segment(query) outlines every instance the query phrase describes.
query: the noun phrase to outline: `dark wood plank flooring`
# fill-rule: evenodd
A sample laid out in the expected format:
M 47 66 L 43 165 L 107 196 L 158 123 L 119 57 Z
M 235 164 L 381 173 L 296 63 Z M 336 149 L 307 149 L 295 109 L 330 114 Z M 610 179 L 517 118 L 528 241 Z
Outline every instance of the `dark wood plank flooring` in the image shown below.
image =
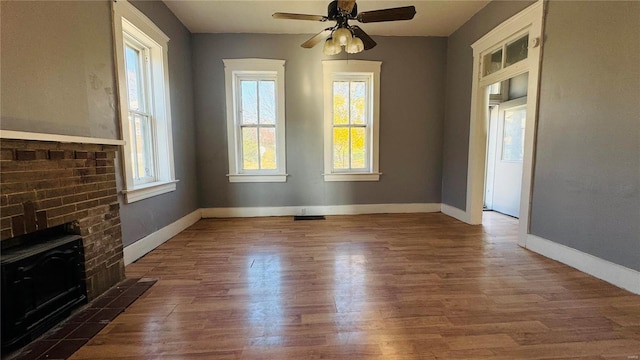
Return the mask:
M 328 216 L 326 220 L 293 222 L 293 218 L 203 219 L 126 269 L 128 277 L 156 277 L 159 281 L 96 336 L 70 358 L 75 359 L 512 359 L 613 359 L 636 360 L 640 354 L 640 297 L 517 246 L 517 220 L 494 213 L 486 213 L 484 226 L 469 226 L 439 213 L 347 216 Z

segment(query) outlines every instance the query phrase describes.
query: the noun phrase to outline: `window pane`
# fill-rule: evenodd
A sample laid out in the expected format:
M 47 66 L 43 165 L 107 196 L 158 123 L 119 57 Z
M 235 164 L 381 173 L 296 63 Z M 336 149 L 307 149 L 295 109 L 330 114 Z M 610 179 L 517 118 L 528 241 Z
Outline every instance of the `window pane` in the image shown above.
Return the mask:
M 334 124 L 349 124 L 349 82 L 339 82 L 337 81 L 333 83 L 333 120 Z
M 351 169 L 366 169 L 366 129 L 362 127 L 358 127 L 356 128 L 351 128 Z
M 352 124 L 365 124 L 366 94 L 366 82 L 351 82 L 350 93 L 350 119 Z
M 502 48 L 497 50 L 490 54 L 484 55 L 484 69 L 483 74 L 488 75 L 494 73 L 502 68 Z
M 128 98 L 129 110 L 144 111 L 143 104 L 142 85 L 143 87 L 142 76 L 140 65 L 141 57 L 140 51 L 129 46 L 125 46 L 125 59 L 126 77 Z
M 154 178 L 154 163 L 152 132 L 151 119 L 147 116 L 140 116 L 141 127 L 141 131 L 140 138 L 139 142 L 143 142 L 144 172 L 144 177 L 150 178 Z
M 339 128 L 333 128 L 333 169 L 349 169 L 349 128 L 343 127 Z
M 241 81 L 241 124 L 257 124 L 258 120 L 258 108 L 257 85 L 257 81 Z
M 132 123 L 132 144 L 133 152 L 132 157 L 134 157 L 133 166 L 134 177 L 136 180 L 145 179 L 151 179 L 155 178 L 154 174 L 152 128 L 150 117 L 132 113 L 130 113 L 130 120 L 133 119 Z
M 253 127 L 248 128 L 242 128 L 242 141 L 243 163 L 243 169 L 248 170 L 255 170 L 259 169 L 258 147 L 258 143 L 257 128 Z
M 275 139 L 276 135 L 275 128 L 272 127 L 264 128 L 261 127 L 259 131 L 260 137 L 259 136 L 260 146 L 260 161 L 261 169 L 272 170 L 277 169 L 276 158 L 276 143 Z
M 259 106 L 260 124 L 275 124 L 276 120 L 276 112 L 275 81 L 260 81 L 259 86 Z
M 523 161 L 525 125 L 526 117 L 526 108 L 505 111 L 504 134 L 502 156 L 502 160 L 507 161 Z
M 137 154 L 138 154 L 136 149 L 138 148 L 136 141 L 136 124 L 135 117 L 136 117 L 135 113 L 129 112 L 129 124 L 131 148 L 131 163 L 133 174 L 133 179 L 139 179 L 138 170 L 138 158 Z
M 501 93 L 501 82 L 497 82 L 489 86 L 489 94 L 492 95 L 500 95 Z
M 506 46 L 506 57 L 505 66 L 509 66 L 517 62 L 527 58 L 528 54 L 528 34 L 521 38 L 511 43 Z

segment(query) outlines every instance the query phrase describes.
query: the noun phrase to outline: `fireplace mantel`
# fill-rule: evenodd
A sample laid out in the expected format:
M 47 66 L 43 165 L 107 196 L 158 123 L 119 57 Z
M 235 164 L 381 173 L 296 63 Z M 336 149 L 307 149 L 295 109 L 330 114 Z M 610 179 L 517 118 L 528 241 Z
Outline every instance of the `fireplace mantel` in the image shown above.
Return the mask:
M 122 146 L 125 144 L 125 140 L 77 136 L 43 133 L 30 132 L 7 130 L 0 130 L 0 139 L 28 140 L 39 141 L 44 141 L 66 143 L 93 144 Z

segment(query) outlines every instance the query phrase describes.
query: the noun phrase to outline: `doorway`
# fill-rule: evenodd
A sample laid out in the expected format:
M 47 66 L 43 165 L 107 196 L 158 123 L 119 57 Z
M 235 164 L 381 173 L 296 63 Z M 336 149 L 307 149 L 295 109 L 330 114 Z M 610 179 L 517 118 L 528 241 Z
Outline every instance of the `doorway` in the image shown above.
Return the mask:
M 529 218 L 534 156 L 535 132 L 537 113 L 537 101 L 542 39 L 542 25 L 544 9 L 544 2 L 540 0 L 498 26 L 473 44 L 473 83 L 472 88 L 467 179 L 466 208 L 459 218 L 470 224 L 481 224 L 485 197 L 485 181 L 487 157 L 487 134 L 489 119 L 488 103 L 490 98 L 488 89 L 490 85 L 510 79 L 522 74 L 528 73 L 526 107 L 525 113 L 521 187 L 520 192 L 518 244 L 525 247 L 529 232 Z
M 489 91 L 487 141 L 485 179 L 484 210 L 493 210 L 516 218 L 520 218 L 520 203 L 523 167 L 526 120 L 528 72 L 510 79 L 491 85 Z

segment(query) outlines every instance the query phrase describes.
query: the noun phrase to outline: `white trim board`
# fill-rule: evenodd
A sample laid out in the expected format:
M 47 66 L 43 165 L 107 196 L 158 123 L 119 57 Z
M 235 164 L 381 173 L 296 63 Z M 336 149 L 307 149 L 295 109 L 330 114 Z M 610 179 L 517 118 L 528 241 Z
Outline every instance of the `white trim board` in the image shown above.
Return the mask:
M 160 229 L 137 241 L 123 249 L 124 261 L 125 266 L 130 264 L 137 260 L 158 247 L 190 226 L 194 224 L 202 218 L 200 208 L 191 213 Z
M 439 212 L 441 209 L 441 204 L 437 203 L 409 203 L 407 204 L 377 204 L 343 205 L 311 206 L 258 207 L 240 207 L 218 208 L 205 208 L 201 209 L 203 218 L 253 217 L 274 216 L 317 215 L 344 215 L 367 214 L 396 213 L 422 213 Z
M 529 234 L 526 244 L 526 248 L 532 251 L 551 259 L 558 261 L 590 275 L 636 294 L 640 294 L 640 272 L 608 261 L 567 246 Z
M 95 144 L 121 146 L 125 144 L 124 140 L 89 137 L 55 134 L 5 130 L 0 130 L 0 138 L 7 139 L 41 141 L 68 143 Z

